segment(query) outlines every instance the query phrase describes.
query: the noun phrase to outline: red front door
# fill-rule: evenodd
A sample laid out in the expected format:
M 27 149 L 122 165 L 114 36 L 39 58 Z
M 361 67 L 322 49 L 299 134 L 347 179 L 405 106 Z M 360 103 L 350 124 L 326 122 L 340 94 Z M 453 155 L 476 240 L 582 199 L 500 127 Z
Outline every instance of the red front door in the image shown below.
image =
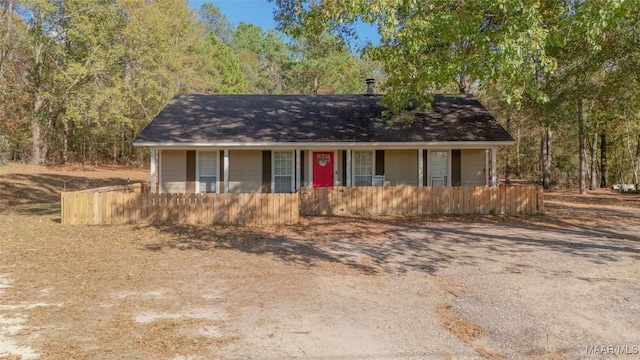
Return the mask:
M 334 165 L 333 152 L 313 152 L 313 187 L 332 187 L 334 184 Z

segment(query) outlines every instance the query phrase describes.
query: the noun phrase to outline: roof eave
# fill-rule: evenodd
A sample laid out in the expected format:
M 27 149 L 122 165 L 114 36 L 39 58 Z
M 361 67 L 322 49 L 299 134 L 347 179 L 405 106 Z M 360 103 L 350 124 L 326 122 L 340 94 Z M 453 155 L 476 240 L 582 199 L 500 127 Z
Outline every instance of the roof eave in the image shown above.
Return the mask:
M 467 148 L 482 148 L 498 146 L 509 146 L 514 145 L 515 141 L 441 141 L 419 142 L 231 142 L 227 143 L 197 142 L 190 143 L 186 142 L 157 142 L 141 141 L 132 143 L 134 146 L 160 148 L 176 149 L 199 148 L 240 148 L 245 149 L 268 148 L 285 148 L 289 149 L 293 148 L 306 149 L 320 148 L 324 149 L 329 148 L 341 148 L 345 149 L 358 148 L 380 148 L 407 149 L 444 147 Z

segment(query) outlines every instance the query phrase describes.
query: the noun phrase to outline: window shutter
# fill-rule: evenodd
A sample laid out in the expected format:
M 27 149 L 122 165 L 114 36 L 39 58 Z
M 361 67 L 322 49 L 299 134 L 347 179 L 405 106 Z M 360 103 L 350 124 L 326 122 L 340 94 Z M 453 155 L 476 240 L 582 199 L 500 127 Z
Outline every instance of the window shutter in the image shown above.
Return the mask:
M 186 193 L 190 194 L 195 193 L 196 187 L 195 188 L 196 180 L 196 151 L 187 151 L 187 156 L 186 173 L 187 171 L 186 178 Z
M 220 193 L 224 193 L 224 163 L 223 154 L 224 154 L 223 150 L 220 150 L 219 155 L 219 159 L 220 159 L 219 163 L 218 182 L 218 188 Z
M 376 155 L 376 162 L 375 175 L 384 175 L 385 173 L 385 166 L 384 168 L 385 160 L 384 156 L 386 151 L 382 150 L 376 150 L 375 157 Z
M 451 171 L 452 178 L 451 185 L 454 186 L 461 186 L 461 150 L 451 150 L 451 157 L 452 155 L 451 162 L 452 166 Z
M 428 150 L 423 150 L 423 186 L 431 186 L 429 185 L 428 172 Z
M 347 182 L 347 152 L 348 150 L 344 151 L 342 151 L 342 173 L 341 186 L 346 186 Z
M 262 193 L 271 193 L 271 179 L 272 175 L 271 170 L 271 151 L 263 151 L 262 154 Z

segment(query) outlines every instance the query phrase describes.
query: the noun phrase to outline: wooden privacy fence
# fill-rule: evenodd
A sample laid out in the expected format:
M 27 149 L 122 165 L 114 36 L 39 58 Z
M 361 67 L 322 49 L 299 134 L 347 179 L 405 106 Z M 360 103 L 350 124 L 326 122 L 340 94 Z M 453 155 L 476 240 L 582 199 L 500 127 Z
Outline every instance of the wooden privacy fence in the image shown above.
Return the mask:
M 157 224 L 286 224 L 297 223 L 299 218 L 298 194 L 156 194 L 131 192 L 126 189 L 113 189 L 106 191 L 97 189 L 77 192 L 63 192 L 61 196 L 62 224 L 142 224 L 146 223 Z
M 393 187 L 339 187 L 306 189 L 300 192 L 300 215 L 330 215 L 375 214 L 395 215 L 412 214 L 538 214 L 544 214 L 543 197 L 543 191 L 541 186 L 509 186 L 487 187 L 424 187 L 397 186 Z
M 300 215 L 340 215 L 363 214 L 400 215 L 423 214 L 544 214 L 542 186 L 458 187 L 339 187 L 306 189 L 294 194 L 149 194 L 144 186 L 136 184 L 126 186 L 101 188 L 74 192 L 63 192 L 61 196 L 62 224 L 229 224 L 297 224 Z

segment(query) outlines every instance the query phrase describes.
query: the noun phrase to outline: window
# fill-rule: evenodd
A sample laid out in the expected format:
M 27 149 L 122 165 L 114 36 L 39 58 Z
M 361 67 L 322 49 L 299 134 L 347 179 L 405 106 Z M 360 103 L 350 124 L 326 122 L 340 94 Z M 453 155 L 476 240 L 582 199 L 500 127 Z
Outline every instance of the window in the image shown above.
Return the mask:
M 274 193 L 289 193 L 293 192 L 293 152 L 274 152 L 274 162 L 273 166 L 274 172 Z
M 448 186 L 449 164 L 449 151 L 429 151 L 429 158 L 430 186 Z
M 354 151 L 353 156 L 354 184 L 356 186 L 372 186 L 373 180 L 373 159 L 372 152 L 368 151 Z
M 217 192 L 217 168 L 218 170 L 217 152 L 199 152 L 198 169 L 198 178 L 199 186 L 198 193 L 213 193 Z

